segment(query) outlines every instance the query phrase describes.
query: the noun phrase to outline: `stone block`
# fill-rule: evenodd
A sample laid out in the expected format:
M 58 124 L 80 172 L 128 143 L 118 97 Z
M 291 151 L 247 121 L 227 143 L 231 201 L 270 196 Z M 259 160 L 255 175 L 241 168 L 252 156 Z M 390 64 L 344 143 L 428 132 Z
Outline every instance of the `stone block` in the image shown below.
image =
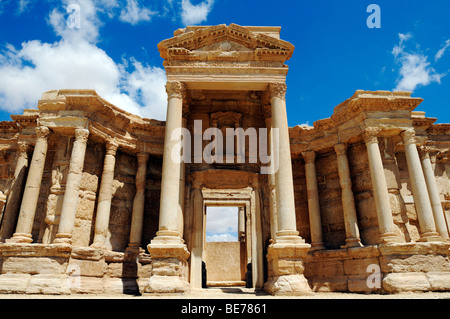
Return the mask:
M 103 278 L 93 277 L 81 277 L 75 278 L 75 277 L 72 279 L 76 279 L 74 283 L 72 283 L 71 290 L 72 293 L 77 294 L 99 294 L 104 293 L 104 286 L 103 282 L 104 280 Z
M 332 277 L 324 277 L 314 278 L 310 279 L 307 277 L 310 283 L 311 289 L 315 292 L 344 292 L 348 290 L 348 276 L 334 276 Z
M 379 264 L 378 258 L 358 258 L 360 259 L 356 259 L 344 260 L 343 263 L 344 269 L 344 273 L 347 275 L 362 275 L 367 276 L 371 273 L 367 271 L 368 266 L 374 264 L 378 266 Z
M 384 278 L 382 282 L 382 286 L 384 290 L 390 293 L 408 292 L 421 291 L 429 291 L 431 288 L 430 282 L 428 280 L 426 273 L 414 273 L 393 273 L 387 274 Z
M 71 287 L 72 283 L 68 275 L 51 275 L 45 274 L 43 275 L 35 275 L 31 277 L 26 291 L 27 294 L 50 294 L 54 295 L 67 294 L 71 294 Z
M 53 274 L 58 275 L 63 273 L 65 269 L 65 260 L 56 257 L 52 258 L 46 257 L 8 257 L 4 259 L 2 270 L 3 274 L 9 273 L 10 274 Z
M 130 278 L 136 278 L 138 275 L 138 264 L 135 262 L 125 262 L 121 263 L 109 263 L 107 269 L 106 273 L 109 277 Z
M 139 288 L 138 284 L 137 279 L 129 278 L 105 278 L 104 281 L 104 292 L 106 293 L 117 294 L 136 294 L 139 292 Z
M 427 277 L 431 287 L 431 290 L 436 291 L 450 291 L 450 273 L 448 272 L 427 272 Z
M 6 293 L 4 294 L 15 293 L 25 293 L 30 280 L 32 276 L 29 274 L 4 274 L 0 275 L 0 293 Z
M 107 266 L 106 262 L 102 259 L 97 261 L 93 260 L 85 260 L 72 258 L 70 262 L 69 268 L 72 269 L 76 269 L 76 270 L 81 276 L 94 277 L 102 277 L 105 275 Z

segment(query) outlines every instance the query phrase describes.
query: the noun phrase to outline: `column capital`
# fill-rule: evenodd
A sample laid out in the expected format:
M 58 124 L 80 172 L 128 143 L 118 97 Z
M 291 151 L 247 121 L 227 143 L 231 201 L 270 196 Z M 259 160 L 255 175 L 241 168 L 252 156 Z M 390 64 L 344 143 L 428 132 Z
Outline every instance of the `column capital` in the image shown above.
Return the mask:
M 168 99 L 173 98 L 178 98 L 182 99 L 185 98 L 186 94 L 186 86 L 184 83 L 177 81 L 167 81 L 166 86 L 166 91 L 168 95 Z
M 39 126 L 35 128 L 36 133 L 38 138 L 46 138 L 50 135 L 51 131 L 48 127 L 44 126 Z
M 432 149 L 428 146 L 423 146 L 425 145 L 418 147 L 418 151 L 420 156 L 420 158 L 430 158 L 429 153 L 431 150 Z
M 88 142 L 87 141 L 89 134 L 89 130 L 84 128 L 76 128 L 74 133 L 75 137 L 76 140 L 80 140 L 84 142 Z
M 379 134 L 381 131 L 381 129 L 376 127 L 368 127 L 366 128 L 365 128 L 362 135 L 364 140 L 366 144 L 371 143 L 378 143 L 378 139 L 377 138 Z
M 30 145 L 27 143 L 23 142 L 19 142 L 18 144 L 18 148 L 19 152 L 23 154 L 24 153 L 28 153 L 31 149 L 31 145 Z
M 316 152 L 312 150 L 309 150 L 304 152 L 303 151 L 302 155 L 305 161 L 305 163 L 311 163 L 315 161 L 316 156 Z
M 146 152 L 140 152 L 136 154 L 138 162 L 138 164 L 144 164 L 148 161 L 149 157 L 150 154 Z
M 109 142 L 108 140 L 105 146 L 106 150 L 106 154 L 104 155 L 110 155 L 115 156 L 118 148 L 119 146 L 117 142 L 113 140 L 110 140 Z
M 346 156 L 347 154 L 347 144 L 345 143 L 338 143 L 334 145 L 334 147 L 335 151 L 338 156 Z
M 271 100 L 272 99 L 275 98 L 279 98 L 285 100 L 286 89 L 287 87 L 285 83 L 269 83 L 269 86 L 268 86 Z
M 408 128 L 410 129 L 407 129 L 400 134 L 403 139 L 404 143 L 407 144 L 415 144 L 416 142 L 416 137 L 415 130 L 412 128 Z

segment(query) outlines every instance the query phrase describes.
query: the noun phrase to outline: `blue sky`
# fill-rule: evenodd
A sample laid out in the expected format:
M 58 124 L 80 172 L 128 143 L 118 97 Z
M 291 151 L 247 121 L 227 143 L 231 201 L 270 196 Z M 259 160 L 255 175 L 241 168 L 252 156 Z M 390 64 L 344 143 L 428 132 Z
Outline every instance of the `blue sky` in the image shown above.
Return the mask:
M 24 108 L 34 108 L 43 91 L 67 88 L 93 88 L 103 97 L 119 107 L 142 116 L 164 120 L 166 98 L 164 89 L 165 75 L 157 48 L 159 42 L 172 36 L 174 30 L 189 25 L 206 25 L 227 24 L 281 26 L 281 38 L 294 44 L 296 48 L 292 59 L 286 62 L 290 67 L 288 78 L 287 108 L 290 126 L 307 123 L 311 125 L 314 121 L 331 116 L 335 106 L 352 96 L 356 89 L 373 90 L 411 90 L 414 96 L 424 98 L 424 102 L 417 108 L 431 117 L 436 117 L 440 123 L 450 123 L 450 0 L 417 1 L 394 0 L 288 1 L 248 0 L 242 1 L 220 0 L 21 0 L 0 0 L 0 120 L 9 120 L 9 115 L 21 113 Z M 381 28 L 369 28 L 365 22 L 371 13 L 366 10 L 371 3 L 380 7 Z M 72 4 L 78 5 L 80 16 L 80 28 L 68 28 L 67 20 L 71 17 L 66 8 Z

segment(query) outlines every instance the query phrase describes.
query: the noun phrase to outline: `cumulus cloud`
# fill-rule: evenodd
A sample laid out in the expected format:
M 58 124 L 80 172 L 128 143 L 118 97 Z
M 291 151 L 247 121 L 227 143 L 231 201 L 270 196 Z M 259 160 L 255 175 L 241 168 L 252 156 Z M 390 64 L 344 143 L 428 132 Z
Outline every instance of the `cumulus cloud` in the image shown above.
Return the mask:
M 207 0 L 196 5 L 192 4 L 190 0 L 182 0 L 181 3 L 182 10 L 181 15 L 183 25 L 194 25 L 199 24 L 207 20 L 207 17 L 211 10 L 214 2 L 214 0 Z
M 148 8 L 141 6 L 137 0 L 127 0 L 127 4 L 121 11 L 119 19 L 124 22 L 127 22 L 133 25 L 135 25 L 142 21 L 150 21 L 152 17 L 158 13 L 153 11 Z
M 206 241 L 237 241 L 238 213 L 237 207 L 208 207 L 206 217 Z
M 103 0 L 95 2 L 91 0 L 80 0 L 76 2 L 70 0 L 71 3 L 78 3 L 82 11 L 80 24 L 81 28 L 68 28 L 67 23 L 67 13 L 57 9 L 53 10 L 47 19 L 54 31 L 61 39 L 54 43 L 46 43 L 39 40 L 34 40 L 22 43 L 21 48 L 16 48 L 8 43 L 0 53 L 0 107 L 10 112 L 19 112 L 25 108 L 34 108 L 42 93 L 49 90 L 60 89 L 94 89 L 103 98 L 126 111 L 142 116 L 165 121 L 166 111 L 166 94 L 164 88 L 166 80 L 164 69 L 149 66 L 133 58 L 125 59 L 118 64 L 103 50 L 96 45 L 99 37 L 99 30 L 102 24 L 99 14 L 104 13 L 111 15 L 111 11 L 118 3 L 113 0 Z M 63 0 L 63 9 L 67 8 L 69 0 Z
M 419 86 L 426 86 L 432 83 L 441 83 L 441 78 L 446 74 L 440 74 L 432 67 L 426 55 L 418 52 L 409 52 L 405 46 L 405 42 L 411 39 L 412 37 L 411 33 L 405 34 L 399 33 L 399 44 L 394 46 L 392 53 L 394 55 L 396 62 L 400 64 L 399 77 L 395 91 L 414 91 Z

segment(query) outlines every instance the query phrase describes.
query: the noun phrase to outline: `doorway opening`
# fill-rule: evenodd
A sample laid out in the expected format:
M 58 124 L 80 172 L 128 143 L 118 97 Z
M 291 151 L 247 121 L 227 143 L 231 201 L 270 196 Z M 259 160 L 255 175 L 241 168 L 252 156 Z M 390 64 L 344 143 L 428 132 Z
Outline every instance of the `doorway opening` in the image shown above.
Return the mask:
M 245 286 L 245 277 L 247 266 L 245 239 L 245 207 L 231 206 L 206 206 L 206 221 L 204 237 L 204 258 L 207 274 L 207 286 Z

